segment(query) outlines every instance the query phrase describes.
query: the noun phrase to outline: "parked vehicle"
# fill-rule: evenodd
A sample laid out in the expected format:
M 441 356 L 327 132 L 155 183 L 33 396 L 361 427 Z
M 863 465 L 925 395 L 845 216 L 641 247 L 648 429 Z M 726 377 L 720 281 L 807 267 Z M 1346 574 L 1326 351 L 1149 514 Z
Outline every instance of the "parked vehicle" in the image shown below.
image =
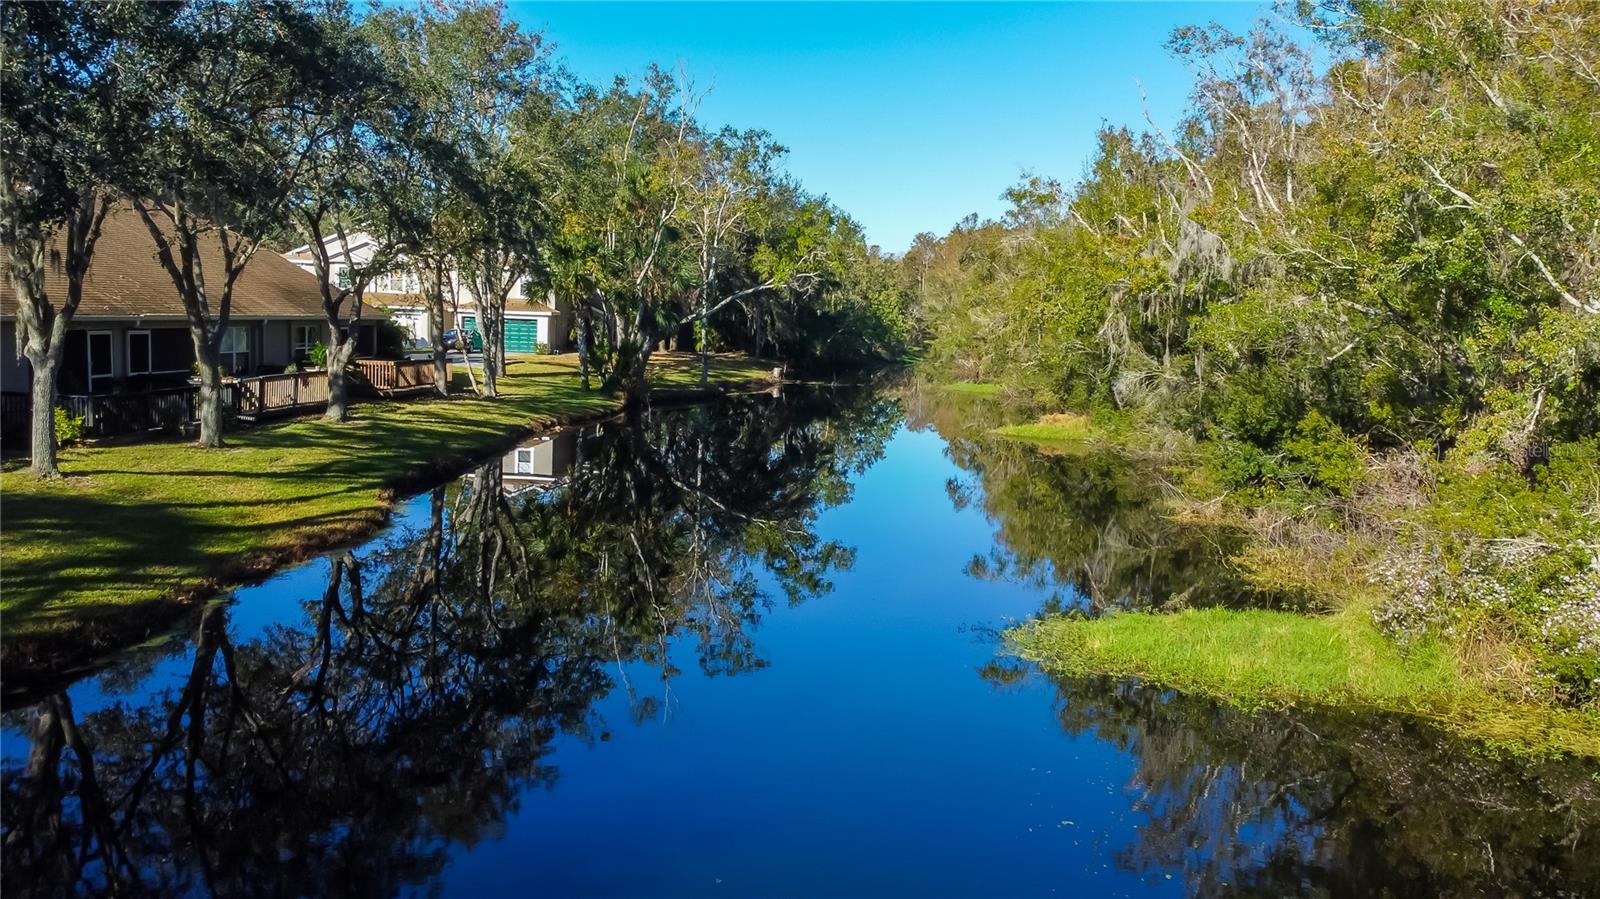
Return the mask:
M 460 349 L 462 333 L 459 329 L 450 329 L 443 334 L 443 344 L 450 350 Z M 477 330 L 467 330 L 465 335 L 469 342 L 468 347 L 469 351 L 475 353 L 481 353 L 484 348 L 482 335 Z

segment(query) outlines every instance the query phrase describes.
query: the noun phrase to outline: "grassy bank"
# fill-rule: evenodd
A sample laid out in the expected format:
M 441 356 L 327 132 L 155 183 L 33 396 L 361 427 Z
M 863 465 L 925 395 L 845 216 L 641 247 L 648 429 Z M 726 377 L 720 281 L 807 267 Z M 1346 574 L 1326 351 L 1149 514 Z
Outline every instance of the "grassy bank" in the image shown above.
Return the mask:
M 1007 425 L 994 430 L 996 434 L 1010 439 L 1050 446 L 1078 444 L 1092 440 L 1104 434 L 1096 427 L 1088 416 L 1069 413 L 1057 413 L 1042 416 L 1037 421 Z
M 1057 454 L 1092 457 L 1103 454 L 1148 465 L 1147 480 L 1161 486 L 1146 500 L 1174 527 L 1221 528 L 1244 535 L 1244 544 L 1228 550 L 1230 567 L 1283 611 L 1225 610 L 1119 614 L 1101 620 L 1047 619 L 1011 635 L 1018 650 L 1064 673 L 1134 676 L 1245 706 L 1267 703 L 1315 703 L 1413 714 L 1490 744 L 1600 756 L 1600 704 L 1593 700 L 1597 672 L 1590 642 L 1598 617 L 1592 564 L 1597 476 L 1594 445 L 1557 445 L 1534 477 L 1478 460 L 1403 451 L 1373 452 L 1353 440 L 1302 428 L 1277 455 L 1264 456 L 1236 443 L 1190 439 L 1153 422 L 1097 411 L 1092 414 L 1058 413 L 992 428 L 991 434 Z
M 139 611 L 194 591 L 242 580 L 306 552 L 360 535 L 384 519 L 387 490 L 433 476 L 503 445 L 522 431 L 618 410 L 617 398 L 580 387 L 572 357 L 524 357 L 513 360 L 497 401 L 471 398 L 357 404 L 352 421 L 340 425 L 308 418 L 231 433 L 226 449 L 208 450 L 177 442 L 72 449 L 62 453 L 63 482 L 44 483 L 14 466 L 0 475 L 0 554 L 4 565 L 0 618 L 8 653 L 19 643 L 82 633 L 92 639 L 96 626 L 139 617 Z M 653 362 L 652 381 L 678 388 L 698 384 L 698 362 L 691 356 L 663 355 Z M 759 363 L 720 357 L 711 375 L 720 384 L 757 382 L 767 377 Z
M 1308 704 L 1401 713 L 1423 718 L 1461 735 L 1515 751 L 1564 753 L 1600 758 L 1600 714 L 1517 702 L 1491 693 L 1460 669 L 1453 651 L 1435 640 L 1421 640 L 1404 648 L 1377 630 L 1364 610 L 1351 608 L 1326 616 L 1259 610 L 1193 610 L 1169 614 L 1125 613 L 1096 619 L 1047 618 L 1008 631 L 1007 642 L 1020 654 L 1057 673 L 1069 675 L 1106 674 L 1133 677 L 1244 707 Z
M 951 393 L 970 396 L 989 397 L 999 396 L 1001 389 L 1001 385 L 993 383 L 971 382 L 951 382 L 941 385 L 944 390 Z

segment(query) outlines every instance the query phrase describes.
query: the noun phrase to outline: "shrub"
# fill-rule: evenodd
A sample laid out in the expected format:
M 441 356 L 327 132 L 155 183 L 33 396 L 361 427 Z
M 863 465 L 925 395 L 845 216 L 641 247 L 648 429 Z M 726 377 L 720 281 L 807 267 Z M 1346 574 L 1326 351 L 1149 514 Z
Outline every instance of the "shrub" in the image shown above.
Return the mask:
M 1342 495 L 1349 496 L 1365 471 L 1365 450 L 1357 441 L 1345 435 L 1338 426 L 1318 411 L 1313 410 L 1301 419 L 1293 436 L 1285 442 L 1284 448 L 1289 457 L 1291 470 L 1309 485 L 1322 487 Z
M 1378 579 L 1388 590 L 1389 596 L 1374 612 L 1374 620 L 1383 630 L 1404 640 L 1427 634 L 1441 635 L 1469 645 L 1508 634 L 1533 650 L 1534 687 L 1556 693 L 1563 701 L 1577 705 L 1593 703 L 1600 695 L 1600 574 L 1581 553 L 1547 547 L 1536 542 L 1481 542 L 1455 549 L 1435 544 L 1420 554 L 1393 556 L 1378 568 Z M 1510 662 L 1502 650 L 1488 653 L 1489 664 L 1503 666 Z
M 324 343 L 319 342 L 311 346 L 307 353 L 309 362 L 313 367 L 320 368 L 325 368 L 326 366 L 328 351 L 328 346 Z
M 536 355 L 553 355 L 555 350 L 547 343 L 541 342 L 535 345 L 534 351 Z
M 81 416 L 70 415 L 64 408 L 57 406 L 53 411 L 53 427 L 55 439 L 59 446 L 68 446 L 78 443 L 84 438 L 86 430 L 85 419 Z
M 1219 437 L 1203 444 L 1203 453 L 1209 470 L 1214 473 L 1216 481 L 1227 490 L 1234 491 L 1255 488 L 1282 481 L 1283 469 L 1278 459 L 1251 443 Z

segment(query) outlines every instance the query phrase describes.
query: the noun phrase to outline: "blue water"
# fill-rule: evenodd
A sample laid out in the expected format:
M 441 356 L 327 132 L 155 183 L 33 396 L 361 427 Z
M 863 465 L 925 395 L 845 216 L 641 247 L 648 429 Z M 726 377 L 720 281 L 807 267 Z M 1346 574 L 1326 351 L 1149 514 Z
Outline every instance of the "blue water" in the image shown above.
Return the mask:
M 65 692 L 71 716 L 92 747 L 110 829 L 97 831 L 85 809 L 80 761 L 68 746 L 55 765 L 29 765 L 55 700 L 8 712 L 4 737 L 7 894 L 110 893 L 112 885 L 173 894 L 285 893 L 598 896 L 1031 896 L 1582 894 L 1596 887 L 1596 863 L 1562 844 L 1592 813 L 1581 767 L 1493 759 L 1405 721 L 1310 713 L 1247 714 L 1172 692 L 1112 681 L 1059 681 L 1006 656 L 996 632 L 1055 604 L 1132 603 L 1174 579 L 1227 578 L 1224 559 L 1203 571 L 1189 551 L 1173 574 L 1147 553 L 1180 539 L 1146 522 L 1148 502 L 1104 503 L 1090 563 L 1080 542 L 1055 545 L 1057 507 L 1036 495 L 1009 505 L 1020 483 L 1144 482 L 1135 468 L 1096 469 L 979 439 L 984 410 L 927 410 L 928 396 L 851 400 L 851 416 L 813 400 L 803 408 L 746 408 L 747 427 L 725 409 L 661 414 L 653 425 L 562 436 L 541 487 L 509 495 L 505 509 L 535 554 L 562 545 L 560 533 L 654 452 L 685 485 L 669 488 L 664 468 L 630 482 L 651 523 L 598 514 L 580 544 L 606 561 L 569 579 L 556 558 L 529 562 L 539 610 L 562 583 L 561 610 L 469 657 L 430 658 L 425 627 L 407 652 L 376 660 L 354 628 L 333 641 L 351 660 L 319 701 L 307 699 L 319 648 L 313 635 L 333 563 L 319 558 L 235 593 L 220 610 L 239 673 L 231 677 L 220 658 L 204 672 L 211 695 L 197 765 L 187 763 L 184 739 L 157 748 L 195 667 L 192 624 L 163 647 L 128 654 Z M 497 477 L 490 465 L 447 489 L 403 502 L 390 529 L 354 552 L 373 620 L 400 621 L 389 593 L 411 573 L 435 503 L 460 535 L 468 503 Z M 746 572 L 758 598 L 739 607 L 738 649 L 708 650 L 692 629 L 650 623 L 675 608 L 687 622 L 714 617 L 715 601 L 666 603 L 693 565 L 691 520 L 719 520 L 716 590 L 730 597 Z M 754 541 L 771 520 L 784 547 L 834 545 L 853 550 L 793 603 Z M 797 503 L 741 493 L 792 446 L 808 478 Z M 498 582 L 494 630 L 521 621 L 507 567 Z M 610 573 L 652 553 L 649 577 L 605 588 Z M 724 485 L 687 499 L 717 473 L 684 463 L 687 453 L 726 465 Z M 973 558 L 1010 558 L 1006 576 L 974 576 Z M 465 575 L 439 608 L 473 609 Z M 816 435 L 831 423 L 878 434 L 861 440 Z M 392 673 L 403 686 L 377 700 L 364 691 Z M 122 803 L 146 769 L 159 772 L 135 801 Z M 1577 797 L 1571 813 L 1548 810 L 1550 795 Z M 612 601 L 642 603 L 638 619 L 610 611 Z M 497 689 L 531 671 L 538 687 Z M 340 588 L 339 610 L 356 609 L 350 588 Z M 191 734 L 192 706 L 171 733 Z M 525 657 L 527 638 L 552 642 Z M 1103 569 L 1134 572 L 1108 585 Z

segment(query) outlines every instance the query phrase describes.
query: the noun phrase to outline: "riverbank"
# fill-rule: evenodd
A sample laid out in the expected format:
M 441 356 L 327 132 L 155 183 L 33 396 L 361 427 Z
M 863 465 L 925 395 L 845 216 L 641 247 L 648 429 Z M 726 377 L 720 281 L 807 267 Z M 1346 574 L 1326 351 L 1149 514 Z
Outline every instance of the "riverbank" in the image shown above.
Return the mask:
M 1249 708 L 1266 704 L 1313 704 L 1408 714 L 1478 741 L 1515 750 L 1600 757 L 1600 705 L 1595 699 L 1596 574 L 1583 548 L 1594 545 L 1595 447 L 1583 443 L 1553 446 L 1548 461 L 1531 479 L 1504 466 L 1410 453 L 1372 453 L 1353 441 L 1292 439 L 1268 477 L 1239 478 L 1236 447 L 1198 441 L 1119 414 L 1026 413 L 1024 420 L 993 426 L 990 435 L 1031 445 L 1046 453 L 1109 454 L 1140 461 L 1162 487 L 1158 514 L 1183 526 L 1224 527 L 1246 535 L 1229 559 L 1243 581 L 1273 600 L 1268 609 L 1129 609 L 1096 618 L 1048 618 L 1021 626 L 1007 636 L 1014 650 L 1059 674 L 1134 677 Z
M 385 522 L 393 497 L 440 479 L 478 458 L 502 451 L 531 432 L 620 412 L 620 398 L 580 387 L 575 358 L 530 356 L 515 359 L 495 401 L 459 395 L 446 400 L 360 403 L 344 425 L 307 418 L 230 433 L 225 449 L 208 450 L 177 442 L 70 449 L 61 454 L 64 481 L 44 484 L 17 467 L 0 474 L 0 548 L 4 561 L 0 654 L 5 674 L 58 670 L 98 653 L 161 633 L 186 608 L 205 596 L 371 532 Z M 690 355 L 660 354 L 652 361 L 652 382 L 678 396 L 698 388 L 698 360 Z M 735 385 L 766 384 L 771 373 L 755 361 L 721 356 L 713 367 L 711 394 Z
M 1404 648 L 1378 631 L 1364 610 L 1349 609 L 1324 616 L 1263 610 L 1204 609 L 1163 614 L 1125 613 L 1096 618 L 1056 617 L 1037 620 L 1008 631 L 1005 640 L 1012 650 L 1055 674 L 1067 676 L 1102 675 L 1129 677 L 1218 700 L 1249 711 L 1266 707 L 1315 706 L 1402 714 L 1428 721 L 1452 733 L 1512 752 L 1600 757 L 1600 713 L 1511 701 L 1491 692 L 1462 671 L 1450 647 L 1436 640 L 1421 640 Z

